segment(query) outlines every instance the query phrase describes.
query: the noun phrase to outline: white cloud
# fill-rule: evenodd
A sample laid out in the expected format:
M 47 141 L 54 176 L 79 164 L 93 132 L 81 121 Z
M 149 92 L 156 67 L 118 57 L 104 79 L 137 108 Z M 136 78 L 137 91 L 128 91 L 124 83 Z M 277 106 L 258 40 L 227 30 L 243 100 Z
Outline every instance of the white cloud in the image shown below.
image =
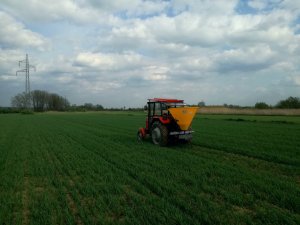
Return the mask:
M 143 76 L 145 80 L 156 81 L 166 80 L 168 77 L 167 73 L 171 70 L 170 69 L 166 67 L 162 66 L 148 66 L 144 68 L 143 67 L 143 72 L 142 76 Z
M 96 11 L 89 7 L 85 7 L 85 4 L 81 5 L 75 1 L 69 0 L 45 0 L 41 1 L 31 0 L 26 1 L 10 0 L 2 0 L 1 4 L 5 4 L 3 6 L 4 9 L 17 17 L 21 17 L 25 20 L 29 22 L 37 21 L 42 22 L 57 21 L 66 20 L 77 23 L 86 23 L 95 21 L 98 16 Z
M 300 87 L 300 74 L 296 75 L 295 75 L 291 77 L 291 79 L 294 83 L 296 85 Z
M 0 50 L 0 77 L 4 75 L 14 75 L 15 77 L 15 71 L 11 69 L 16 68 L 14 69 L 18 68 L 18 61 L 22 60 L 22 59 L 24 56 L 21 52 L 17 50 L 1 49 Z
M 172 7 L 174 8 L 175 12 L 180 12 L 188 10 L 194 13 L 196 13 L 207 16 L 208 15 L 229 15 L 234 13 L 234 9 L 238 1 L 239 0 L 225 0 L 227 1 L 221 0 L 217 0 L 213 1 L 209 0 L 172 0 Z
M 100 11 L 110 12 L 117 13 L 121 13 L 121 16 L 131 17 L 144 16 L 148 16 L 150 15 L 162 13 L 166 8 L 169 4 L 167 1 L 158 1 L 146 0 L 148 1 L 140 0 L 120 0 L 116 1 L 106 0 L 99 1 L 95 0 L 87 0 L 89 1 L 85 1 L 85 3 Z
M 300 3 L 299 1 L 291 0 L 284 0 L 280 2 L 280 6 L 285 9 L 289 11 L 290 11 L 290 13 L 294 14 L 298 14 L 299 16 L 300 8 Z
M 127 70 L 134 69 L 142 64 L 142 59 L 141 55 L 132 52 L 122 53 L 124 54 L 113 53 L 103 54 L 105 53 L 100 53 L 82 52 L 84 53 L 79 53 L 76 57 L 74 64 L 75 66 L 80 67 L 91 69 L 97 71 L 112 71 Z
M 39 34 L 34 32 L 33 32 L 25 27 L 22 23 L 18 22 L 12 17 L 6 13 L 1 11 L 0 12 L 0 43 L 2 48 L 12 48 L 30 47 L 34 47 L 40 50 L 46 50 L 49 46 L 48 40 Z
M 148 1 L 138 0 L 103 1 L 89 0 L 51 0 L 40 1 L 30 0 L 21 2 L 16 0 L 2 0 L 0 4 L 1 16 L 0 25 L 0 71 L 2 78 L 10 88 L 8 74 L 14 74 L 17 61 L 23 59 L 28 48 L 30 56 L 36 58 L 37 72 L 31 75 L 33 88 L 43 89 L 65 95 L 74 103 L 91 102 L 104 104 L 106 106 L 123 105 L 127 101 L 133 106 L 142 105 L 147 97 L 172 97 L 185 98 L 188 102 L 195 103 L 202 99 L 209 103 L 249 104 L 265 95 L 269 101 L 280 92 L 280 96 L 294 94 L 299 80 L 300 43 L 299 26 L 299 1 L 262 1 L 254 0 L 249 2 L 256 14 L 247 13 L 243 14 L 238 13 L 238 0 L 223 1 L 195 0 Z M 52 43 L 51 51 L 40 52 L 35 49 L 47 49 L 48 43 Z M 18 93 L 24 89 L 20 79 L 19 89 L 11 89 Z M 289 76 L 289 86 L 285 82 Z
M 271 65 L 276 62 L 277 58 L 276 53 L 272 51 L 268 45 L 264 45 L 260 46 L 251 47 L 246 49 L 241 49 L 224 51 L 224 53 L 219 54 L 216 58 L 217 65 L 219 68 L 220 72 L 224 72 L 237 71 L 245 72 L 249 71 L 254 72 L 254 71 L 268 68 Z
M 249 6 L 255 9 L 261 10 L 265 8 L 268 4 L 268 2 L 264 0 L 250 0 L 248 3 Z
M 219 45 L 224 38 L 225 32 L 225 27 L 227 27 L 226 20 L 222 16 L 214 18 L 214 17 L 208 18 L 198 14 L 194 14 L 187 12 L 185 12 L 173 18 L 164 15 L 152 18 L 146 21 L 145 23 L 150 32 L 161 42 L 170 43 L 175 43 L 186 44 L 192 46 L 199 45 L 204 46 L 208 46 Z

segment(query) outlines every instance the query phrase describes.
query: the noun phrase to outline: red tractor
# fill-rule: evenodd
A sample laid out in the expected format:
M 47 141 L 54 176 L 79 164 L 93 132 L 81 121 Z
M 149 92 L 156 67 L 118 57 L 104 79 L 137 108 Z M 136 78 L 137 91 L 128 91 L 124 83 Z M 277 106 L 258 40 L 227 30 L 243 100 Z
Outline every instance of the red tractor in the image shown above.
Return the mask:
M 148 113 L 146 121 L 146 128 L 139 128 L 137 135 L 138 140 L 142 140 L 146 138 L 147 135 L 150 135 L 153 143 L 162 146 L 166 146 L 172 140 L 184 140 L 188 143 L 192 138 L 192 134 L 193 132 L 190 125 L 199 107 L 191 107 L 185 104 L 183 100 L 173 99 L 153 98 L 155 99 L 148 99 L 147 107 Z

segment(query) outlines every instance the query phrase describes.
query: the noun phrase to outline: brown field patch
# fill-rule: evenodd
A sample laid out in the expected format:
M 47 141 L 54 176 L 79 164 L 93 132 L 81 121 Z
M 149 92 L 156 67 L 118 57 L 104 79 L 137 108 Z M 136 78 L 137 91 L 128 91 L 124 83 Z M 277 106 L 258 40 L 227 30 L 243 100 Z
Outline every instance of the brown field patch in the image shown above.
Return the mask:
M 198 111 L 199 114 L 226 114 L 245 115 L 290 115 L 294 116 L 296 115 L 300 115 L 300 109 L 257 109 L 245 108 L 247 109 L 241 108 L 230 108 L 219 106 L 212 106 L 210 107 L 200 107 Z

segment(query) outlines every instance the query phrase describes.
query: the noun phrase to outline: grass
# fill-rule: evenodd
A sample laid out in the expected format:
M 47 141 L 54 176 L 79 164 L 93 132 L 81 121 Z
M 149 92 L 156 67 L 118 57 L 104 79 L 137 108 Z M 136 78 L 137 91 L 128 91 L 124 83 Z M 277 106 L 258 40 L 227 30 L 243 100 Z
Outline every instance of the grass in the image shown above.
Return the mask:
M 142 113 L 53 113 L 51 114 L 19 115 L 0 115 L 0 224 L 300 224 L 300 169 L 300 117 L 270 116 L 236 116 L 198 115 L 192 126 L 196 132 L 192 144 L 160 148 L 147 141 L 142 144 L 135 139 L 137 128 L 143 126 L 146 121 Z

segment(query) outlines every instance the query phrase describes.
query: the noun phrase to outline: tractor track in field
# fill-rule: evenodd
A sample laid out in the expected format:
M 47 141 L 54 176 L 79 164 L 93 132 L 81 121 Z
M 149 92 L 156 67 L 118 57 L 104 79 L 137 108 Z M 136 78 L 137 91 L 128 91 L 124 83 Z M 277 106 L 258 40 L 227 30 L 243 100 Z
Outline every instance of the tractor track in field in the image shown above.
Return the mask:
M 138 182 L 154 194 L 160 198 L 165 200 L 183 212 L 187 214 L 192 218 L 195 216 L 195 212 L 194 212 L 177 202 L 164 197 L 157 188 L 150 183 L 144 180 L 140 180 L 140 178 L 134 173 L 130 170 L 119 166 L 119 164 L 113 161 L 108 157 L 103 156 L 100 152 L 91 150 L 88 146 L 86 146 L 78 141 L 78 140 L 71 137 L 74 141 L 89 151 L 93 152 L 94 154 L 98 155 L 107 162 L 114 166 L 115 167 L 119 170 L 125 171 L 130 177 Z M 206 148 L 206 150 L 216 152 L 223 152 L 223 153 L 235 155 L 241 158 L 251 159 L 254 160 L 258 160 L 269 163 L 276 164 L 276 162 L 267 161 L 263 159 L 252 157 L 220 150 L 206 147 L 201 145 L 195 145 L 197 146 Z M 96 138 L 100 139 L 99 138 L 104 140 L 105 138 L 98 135 L 94 133 L 94 129 L 90 129 L 86 131 L 90 136 L 94 136 L 94 138 L 89 140 L 94 140 L 92 141 L 96 143 L 95 137 Z M 163 191 L 164 192 L 168 192 L 168 189 L 166 189 L 162 186 L 160 186 Z M 198 154 L 192 153 L 196 156 Z M 282 164 L 285 165 L 287 164 Z
M 30 198 L 31 183 L 30 182 L 31 177 L 29 171 L 29 161 L 28 157 L 29 157 L 28 151 L 26 151 L 25 157 L 23 163 L 23 173 L 24 173 L 23 177 L 24 183 L 23 182 L 22 201 L 23 208 L 22 211 L 22 220 L 23 218 L 22 224 L 25 225 L 30 224 L 30 216 L 31 212 L 30 211 L 29 204 L 31 199 Z M 27 133 L 24 137 L 23 142 L 22 147 L 31 145 L 30 144 L 29 137 L 33 137 L 32 133 Z
M 283 160 L 273 159 L 268 159 L 262 156 L 255 156 L 242 151 L 241 153 L 223 149 L 218 147 L 214 147 L 207 145 L 192 142 L 192 145 L 195 146 L 208 149 L 209 151 L 216 152 L 220 152 L 237 156 L 241 158 L 256 160 L 261 160 L 261 161 L 273 164 L 277 164 L 285 166 L 291 166 L 296 167 L 299 165 L 295 162 L 288 162 Z M 89 128 L 85 130 L 90 130 L 93 135 L 100 137 L 93 132 L 97 130 L 94 128 L 92 128 L 88 125 L 84 123 L 77 124 L 79 122 L 67 121 L 71 124 L 78 126 L 78 125 L 82 127 L 87 128 Z M 110 128 L 117 133 L 120 131 L 116 126 L 108 125 L 104 123 L 99 123 L 99 125 L 102 125 L 106 127 Z M 123 134 L 124 136 L 125 132 L 127 137 L 131 137 L 132 135 L 131 133 L 127 133 L 129 130 L 127 129 Z
M 38 149 L 42 156 L 44 161 L 49 163 L 51 165 L 51 169 L 52 174 L 48 178 L 51 184 L 54 180 L 58 182 L 61 189 L 57 189 L 57 187 L 53 187 L 58 191 L 63 191 L 65 203 L 59 201 L 59 205 L 62 209 L 66 207 L 66 205 L 73 217 L 74 223 L 79 225 L 83 224 L 82 219 L 76 204 L 74 200 L 74 196 L 72 194 L 69 190 L 70 186 L 74 189 L 75 193 L 79 195 L 78 189 L 73 185 L 70 184 L 74 182 L 68 171 L 68 169 L 65 165 L 57 155 L 57 150 L 56 152 L 53 145 L 49 145 L 45 148 L 45 143 L 54 143 L 51 136 L 47 135 L 47 133 L 43 133 L 43 130 L 39 130 L 38 135 L 40 145 Z M 59 138 L 58 141 L 62 141 Z M 37 151 L 37 149 L 34 150 Z M 64 222 L 67 223 L 67 221 Z
M 260 156 L 256 156 L 249 154 L 245 152 L 240 152 L 242 153 L 231 151 L 225 150 L 217 147 L 213 147 L 208 145 L 200 144 L 192 142 L 192 145 L 195 146 L 207 149 L 208 151 L 215 152 L 220 152 L 237 156 L 241 158 L 247 159 L 258 160 L 268 163 L 273 164 L 277 164 L 285 166 L 290 166 L 297 167 L 298 165 L 296 162 L 294 163 L 289 162 L 276 159 L 268 159 L 264 157 Z M 95 128 L 91 128 L 90 126 L 83 123 L 77 124 L 79 123 L 75 122 L 71 121 L 73 122 L 68 122 L 77 126 L 79 125 L 82 127 L 87 128 L 89 128 L 85 130 L 89 130 L 92 131 L 88 133 L 90 133 L 98 137 L 100 137 L 93 132 L 97 130 Z M 118 133 L 119 131 L 119 129 L 117 127 L 113 126 L 108 126 Z M 129 133 L 125 136 L 131 137 L 133 136 Z M 105 125 L 107 127 L 108 125 L 106 124 L 102 124 Z
M 126 172 L 127 175 L 133 180 L 141 185 L 148 190 L 154 195 L 159 198 L 167 201 L 167 202 L 175 207 L 183 213 L 188 215 L 191 219 L 195 219 L 199 221 L 199 215 L 194 212 L 190 209 L 186 207 L 178 202 L 174 200 L 167 198 L 162 194 L 169 191 L 162 186 L 160 186 L 162 190 L 158 190 L 154 185 L 150 183 L 145 180 L 141 180 L 139 176 L 135 173 L 131 171 L 131 170 L 121 166 L 116 162 L 109 157 L 105 156 L 100 152 L 95 150 L 81 142 L 79 138 L 67 132 L 67 138 L 70 138 L 74 142 L 78 144 L 88 151 L 100 157 L 110 165 L 120 171 Z M 75 124 L 79 127 L 85 130 L 86 135 L 82 135 L 90 138 L 87 141 L 91 140 L 94 144 L 101 142 L 101 140 L 106 140 L 106 136 L 102 136 L 97 133 L 97 129 L 84 124 L 79 124 L 81 125 Z M 231 155 L 235 155 L 239 158 L 257 160 L 270 163 L 275 163 L 266 160 L 254 157 L 251 157 L 218 149 L 216 149 L 197 144 L 192 144 L 197 147 L 205 148 L 206 151 L 215 153 L 219 152 L 223 152 L 222 153 Z M 192 155 L 198 155 L 197 152 L 193 151 Z M 125 158 L 121 157 L 120 159 L 124 160 Z M 62 134 L 66 134 L 65 130 Z M 186 151 L 190 154 L 192 152 Z M 115 145 L 114 143 L 111 144 Z
M 29 217 L 30 213 L 29 206 L 29 192 L 28 194 L 29 186 L 29 180 L 28 176 L 25 176 L 24 179 L 24 189 L 22 193 L 22 201 L 23 205 L 22 216 L 22 220 L 23 218 L 22 224 L 25 225 L 29 224 Z
M 66 119 L 60 119 L 65 123 L 67 123 L 71 125 L 71 126 L 75 126 L 79 128 L 81 128 L 90 134 L 91 134 L 96 137 L 101 138 L 103 138 L 107 136 L 107 135 L 100 136 L 99 133 L 100 132 L 101 134 L 105 134 L 107 130 L 111 131 L 117 134 L 121 133 L 120 132 L 120 128 L 116 127 L 118 126 L 109 125 L 105 123 L 97 123 L 97 127 L 94 126 L 94 124 L 87 124 L 82 122 L 65 120 Z M 130 131 L 132 130 L 122 128 L 122 133 L 123 137 L 125 135 L 128 137 L 134 137 L 135 140 L 136 138 L 136 134 L 135 132 L 131 133 Z M 102 128 L 105 127 L 105 130 Z
M 79 225 L 85 224 L 82 221 L 82 219 L 77 206 L 78 202 L 76 203 L 72 194 L 73 193 L 68 190 L 68 188 L 73 188 L 75 192 L 79 197 L 81 200 L 83 196 L 81 196 L 79 191 L 75 184 L 74 180 L 72 178 L 69 173 L 63 171 L 68 171 L 68 170 L 61 161 L 57 155 L 57 151 L 52 151 L 51 155 L 48 149 L 45 153 L 47 156 L 52 162 L 55 167 L 55 169 L 58 173 L 58 177 L 57 175 L 59 181 L 62 185 L 62 191 L 63 191 L 65 195 L 65 199 L 69 209 L 72 214 L 76 224 Z M 60 205 L 62 208 L 64 207 L 61 203 Z M 43 139 L 47 140 L 46 138 Z M 81 206 L 80 203 L 79 206 Z
M 74 142 L 78 144 L 88 151 L 100 157 L 109 164 L 113 167 L 120 171 L 125 172 L 130 178 L 138 183 L 148 190 L 155 196 L 167 202 L 172 205 L 179 210 L 184 214 L 188 215 L 190 218 L 199 220 L 201 218 L 201 214 L 196 213 L 190 208 L 173 199 L 166 196 L 162 193 L 169 193 L 173 191 L 166 188 L 160 184 L 158 188 L 150 182 L 146 180 L 141 179 L 139 175 L 127 168 L 123 167 L 117 162 L 108 156 L 104 152 L 104 156 L 101 152 L 93 150 L 95 146 L 98 150 L 102 146 L 98 144 L 105 140 L 109 141 L 109 139 L 107 140 L 107 135 L 101 135 L 106 133 L 102 129 L 99 133 L 97 128 L 84 124 L 78 124 L 74 122 L 68 124 L 76 126 L 84 133 L 76 133 L 75 135 L 69 132 L 65 132 L 69 130 L 67 129 L 61 132 L 61 135 L 65 135 Z M 260 160 L 269 163 L 278 164 L 277 162 L 266 160 L 263 158 L 258 157 L 254 157 L 228 151 L 224 151 L 224 149 L 218 149 L 197 144 L 193 144 L 193 145 L 204 148 L 208 151 L 213 152 L 220 152 L 235 155 L 240 158 L 255 160 Z M 127 157 L 120 157 L 113 151 L 111 156 L 115 156 L 119 157 L 123 161 L 127 161 Z M 116 147 L 120 147 L 121 142 L 118 140 L 116 144 L 114 142 L 110 143 Z M 90 137 L 85 141 L 80 143 L 81 137 Z M 128 132 L 124 132 L 127 136 L 131 136 Z M 113 126 L 113 132 L 118 130 Z M 83 144 L 91 141 L 90 145 Z M 194 151 L 193 155 L 197 155 Z M 111 131 L 108 128 L 107 131 Z M 279 163 L 285 165 L 287 164 L 281 163 Z
M 157 192 L 157 188 L 148 182 L 142 181 L 139 178 L 136 174 L 132 172 L 128 169 L 120 167 L 119 164 L 109 159 L 98 152 L 94 151 L 90 149 L 80 142 L 75 138 L 68 136 L 67 137 L 72 139 L 73 141 L 81 146 L 88 151 L 100 157 L 106 162 L 118 170 L 124 172 L 132 179 L 148 190 L 153 195 L 157 197 L 162 199 L 172 205 L 179 210 L 184 214 L 188 214 L 191 220 L 197 219 L 199 223 L 200 221 L 196 218 L 195 217 L 195 212 L 190 211 L 190 210 L 183 205 L 175 201 L 172 201 L 164 196 L 158 191 Z M 166 190 L 165 188 L 161 186 L 162 190 Z
M 274 159 L 266 159 L 265 157 L 255 156 L 245 153 L 247 152 L 238 153 L 240 152 L 229 151 L 216 147 L 212 147 L 208 145 L 200 144 L 196 143 L 192 143 L 193 146 L 195 146 L 199 147 L 203 149 L 207 149 L 208 151 L 215 152 L 220 152 L 237 156 L 241 158 L 255 160 L 257 160 L 272 164 L 277 164 L 285 166 L 288 166 L 299 167 L 297 163 L 293 163 Z M 195 155 L 197 155 L 196 153 Z
M 259 158 L 251 157 L 239 154 L 237 154 L 212 148 L 205 147 L 201 145 L 191 144 L 191 148 L 185 149 L 174 149 L 174 150 L 188 154 L 198 158 L 204 158 L 212 161 L 213 157 L 216 157 L 216 162 L 224 162 L 224 158 L 225 160 L 232 159 L 229 161 L 236 163 L 240 166 L 247 170 L 255 172 L 257 167 L 262 168 L 265 173 L 266 174 L 270 174 L 274 171 L 274 167 L 278 168 L 277 172 L 284 177 L 290 180 L 291 176 L 292 175 L 284 171 L 287 167 L 289 171 L 293 169 L 294 168 L 290 168 L 290 165 L 282 164 L 274 162 L 267 161 Z M 297 178 L 297 177 L 296 173 L 293 177 Z M 193 146 L 197 148 L 193 148 L 193 147 Z

